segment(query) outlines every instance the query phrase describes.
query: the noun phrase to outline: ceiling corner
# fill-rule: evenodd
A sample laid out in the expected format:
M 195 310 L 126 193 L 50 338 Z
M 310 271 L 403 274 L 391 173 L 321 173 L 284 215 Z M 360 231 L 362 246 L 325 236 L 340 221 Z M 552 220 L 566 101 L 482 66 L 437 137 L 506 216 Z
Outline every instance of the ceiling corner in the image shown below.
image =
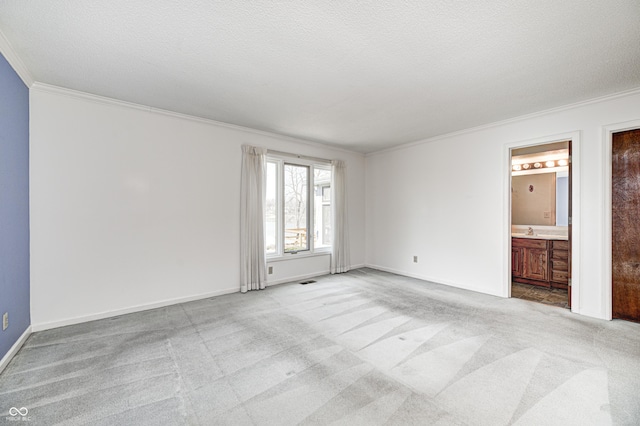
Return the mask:
M 0 29 L 0 52 L 9 63 L 28 88 L 32 87 L 35 81 L 27 68 L 15 51 L 2 31 Z

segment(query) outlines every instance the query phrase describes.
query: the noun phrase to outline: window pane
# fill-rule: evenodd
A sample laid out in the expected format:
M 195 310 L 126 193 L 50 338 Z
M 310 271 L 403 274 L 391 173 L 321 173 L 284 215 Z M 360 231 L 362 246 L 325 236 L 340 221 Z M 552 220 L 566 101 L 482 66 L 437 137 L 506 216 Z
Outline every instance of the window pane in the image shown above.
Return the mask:
M 285 237 L 284 252 L 300 251 L 309 249 L 308 242 L 308 193 L 309 167 L 289 164 L 284 164 L 284 207 Z
M 277 163 L 273 162 L 267 162 L 266 196 L 265 215 L 265 246 L 267 254 L 274 254 L 278 253 L 278 219 L 277 214 L 278 210 L 277 203 Z
M 332 234 L 331 227 L 331 206 L 330 199 L 331 171 L 327 168 L 319 168 L 317 165 L 314 169 L 314 229 L 314 248 L 330 247 Z

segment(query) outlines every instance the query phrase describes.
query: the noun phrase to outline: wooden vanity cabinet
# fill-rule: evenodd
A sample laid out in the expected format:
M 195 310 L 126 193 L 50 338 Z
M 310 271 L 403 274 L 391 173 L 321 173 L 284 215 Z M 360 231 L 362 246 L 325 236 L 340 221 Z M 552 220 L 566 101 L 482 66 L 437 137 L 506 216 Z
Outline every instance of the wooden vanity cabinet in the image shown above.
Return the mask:
M 560 240 L 532 239 L 524 238 L 512 238 L 512 281 L 548 287 L 568 288 L 569 264 L 569 246 L 568 241 Z
M 522 254 L 519 260 L 521 265 L 521 276 L 513 280 L 521 282 L 549 287 L 548 268 L 548 240 L 538 239 L 512 238 L 512 248 L 519 249 Z M 512 258 L 515 253 L 512 252 Z

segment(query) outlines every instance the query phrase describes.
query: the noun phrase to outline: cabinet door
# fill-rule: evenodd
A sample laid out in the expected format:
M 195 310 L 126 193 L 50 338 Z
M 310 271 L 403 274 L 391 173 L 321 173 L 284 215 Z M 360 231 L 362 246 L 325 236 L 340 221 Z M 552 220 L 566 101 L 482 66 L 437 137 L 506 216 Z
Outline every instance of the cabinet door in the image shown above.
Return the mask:
M 512 276 L 517 277 L 522 277 L 522 248 L 518 248 L 512 247 Z
M 524 250 L 523 269 L 523 277 L 526 278 L 544 281 L 548 281 L 548 267 L 547 250 L 530 248 L 525 248 Z

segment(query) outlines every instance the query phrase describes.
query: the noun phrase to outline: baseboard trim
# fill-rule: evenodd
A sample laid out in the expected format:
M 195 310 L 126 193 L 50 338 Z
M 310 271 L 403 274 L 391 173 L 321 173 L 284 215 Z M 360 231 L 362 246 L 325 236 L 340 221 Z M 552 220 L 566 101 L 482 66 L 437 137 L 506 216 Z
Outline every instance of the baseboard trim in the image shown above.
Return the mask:
M 366 267 L 386 272 L 430 282 L 438 284 L 461 289 L 489 295 L 504 298 L 503 295 L 485 292 L 473 287 L 458 283 L 444 280 L 419 274 L 415 274 L 386 267 L 378 265 L 368 264 L 367 263 Z
M 191 296 L 167 300 L 115 310 L 102 312 L 100 313 L 77 317 L 56 321 L 47 322 L 32 324 L 33 332 L 40 331 L 97 320 L 138 312 L 189 302 L 232 293 L 240 292 L 239 284 L 237 287 L 229 288 L 212 292 Z
M 92 321 L 138 312 L 154 309 L 187 302 L 228 294 L 239 292 L 240 286 L 192 296 L 161 301 L 148 304 L 140 305 L 83 316 L 54 321 L 35 323 L 30 326 L 30 331 L 36 332 Z M 303 280 L 329 274 L 329 269 L 286 278 L 266 283 L 266 287 Z M 352 266 L 351 269 L 357 269 L 365 266 L 365 264 Z
M 1 374 L 26 341 L 32 332 L 32 326 L 29 326 L 20 337 L 14 344 L 0 361 L 0 372 Z
M 324 275 L 330 274 L 330 270 L 328 269 L 322 271 L 291 277 L 273 281 L 267 281 L 267 287 L 270 286 L 288 283 L 312 278 Z M 352 265 L 349 270 L 353 270 L 365 267 L 365 264 Z
M 307 279 L 329 274 L 331 272 L 328 270 L 324 271 L 320 271 L 312 273 L 295 276 L 273 281 L 267 281 L 266 285 L 267 287 L 275 285 L 284 284 Z

